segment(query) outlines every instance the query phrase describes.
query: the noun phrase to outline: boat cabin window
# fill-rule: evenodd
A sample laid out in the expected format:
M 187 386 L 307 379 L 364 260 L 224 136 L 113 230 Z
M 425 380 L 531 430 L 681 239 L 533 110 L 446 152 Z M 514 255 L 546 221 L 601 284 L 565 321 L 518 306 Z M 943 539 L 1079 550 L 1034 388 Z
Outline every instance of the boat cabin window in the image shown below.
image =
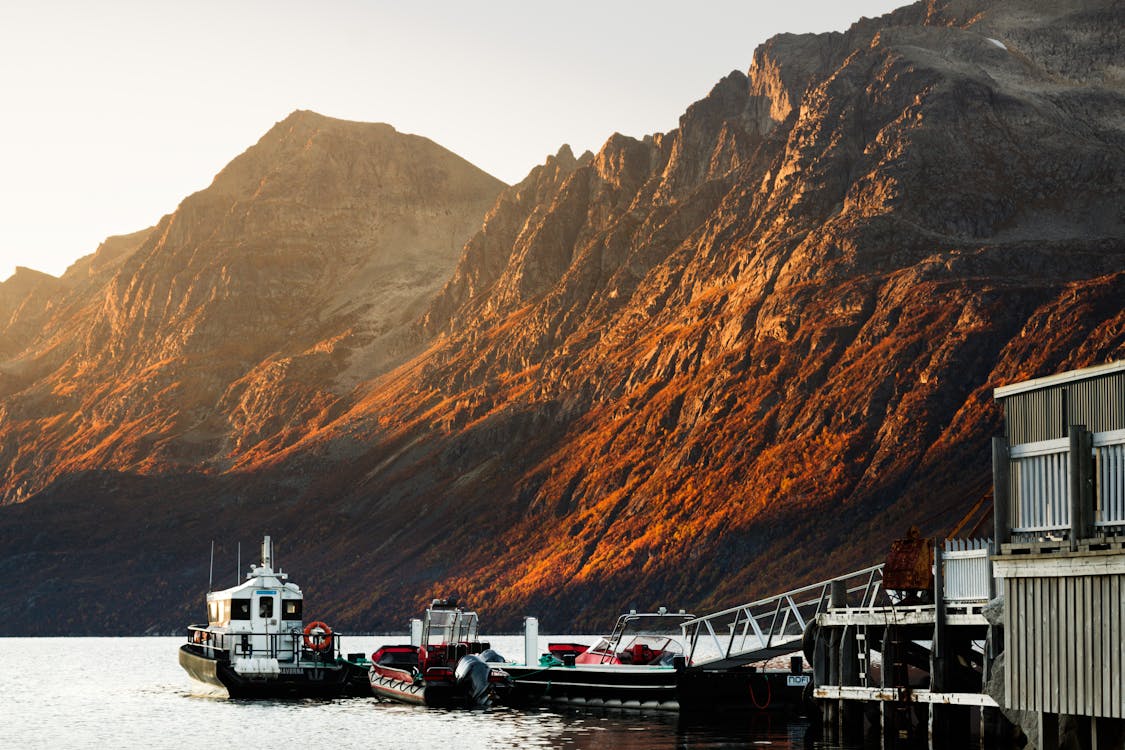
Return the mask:
M 251 620 L 250 599 L 232 599 L 230 602 L 230 620 Z
M 272 618 L 274 615 L 274 598 L 271 596 L 264 596 L 259 598 L 259 618 Z
M 250 599 L 223 599 L 221 600 L 212 600 L 208 602 L 208 622 L 212 625 L 226 625 L 232 620 L 250 620 Z
M 452 609 L 441 609 L 435 608 L 427 611 L 427 616 L 423 634 L 423 642 L 428 644 L 470 642 L 477 640 L 478 628 L 477 616 L 475 612 Z
M 283 600 L 282 608 L 283 610 L 282 619 L 287 620 L 302 620 L 302 600 L 293 599 Z

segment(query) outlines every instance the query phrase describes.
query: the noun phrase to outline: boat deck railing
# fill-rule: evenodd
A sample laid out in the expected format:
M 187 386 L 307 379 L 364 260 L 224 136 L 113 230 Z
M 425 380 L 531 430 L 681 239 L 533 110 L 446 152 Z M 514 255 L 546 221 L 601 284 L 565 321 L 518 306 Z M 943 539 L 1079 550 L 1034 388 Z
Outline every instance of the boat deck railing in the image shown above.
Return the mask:
M 726 669 L 751 664 L 800 650 L 805 627 L 819 615 L 831 609 L 871 609 L 886 604 L 886 597 L 882 585 L 883 565 L 877 565 L 688 621 L 682 625 L 685 638 L 689 644 L 688 663 L 696 668 L 709 670 Z
M 209 630 L 203 625 L 188 626 L 189 642 L 203 649 L 207 656 L 226 661 L 239 658 L 251 658 L 255 657 L 274 658 L 281 662 L 291 662 L 295 664 L 301 660 L 303 651 L 301 635 L 287 632 L 275 633 L 217 633 Z M 307 652 L 315 655 L 318 660 L 332 660 L 339 657 L 339 635 L 333 638 L 333 647 L 331 651 L 321 652 Z

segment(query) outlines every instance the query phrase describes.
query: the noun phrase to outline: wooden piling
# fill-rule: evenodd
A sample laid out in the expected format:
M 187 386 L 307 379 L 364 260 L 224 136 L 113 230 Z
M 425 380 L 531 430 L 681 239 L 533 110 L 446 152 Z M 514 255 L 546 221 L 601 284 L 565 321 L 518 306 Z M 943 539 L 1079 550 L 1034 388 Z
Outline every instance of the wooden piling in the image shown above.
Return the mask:
M 994 538 L 998 549 L 1001 544 L 1010 543 L 1011 535 L 1009 520 L 1010 494 L 1010 461 L 1008 440 L 1002 436 L 997 436 L 992 438 L 993 488 L 993 504 Z
M 1092 486 L 1092 435 L 1086 430 L 1084 425 L 1071 425 L 1069 429 L 1069 452 L 1068 456 L 1070 508 L 1070 547 L 1072 551 L 1077 549 L 1079 540 L 1092 536 L 1094 525 L 1094 516 Z

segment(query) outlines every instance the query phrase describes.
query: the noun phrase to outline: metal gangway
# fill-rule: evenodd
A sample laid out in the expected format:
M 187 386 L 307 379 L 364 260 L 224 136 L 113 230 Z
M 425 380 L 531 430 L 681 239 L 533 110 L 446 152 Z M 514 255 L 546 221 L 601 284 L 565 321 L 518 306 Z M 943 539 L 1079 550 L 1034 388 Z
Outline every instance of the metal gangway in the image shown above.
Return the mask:
M 880 564 L 791 591 L 691 620 L 682 625 L 685 640 L 689 643 L 688 664 L 699 670 L 723 670 L 756 663 L 801 650 L 803 636 L 807 625 L 830 608 L 869 609 L 885 603 L 886 597 L 882 584 L 883 565 Z

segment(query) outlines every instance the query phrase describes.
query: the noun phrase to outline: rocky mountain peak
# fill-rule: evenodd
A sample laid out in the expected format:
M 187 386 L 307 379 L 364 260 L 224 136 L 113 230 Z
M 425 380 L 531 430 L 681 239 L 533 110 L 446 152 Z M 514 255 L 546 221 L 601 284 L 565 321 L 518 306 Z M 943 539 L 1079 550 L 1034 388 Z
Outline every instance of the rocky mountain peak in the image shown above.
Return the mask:
M 0 357 L 0 489 L 24 507 L 0 517 L 0 564 L 13 591 L 0 602 L 0 617 L 43 625 L 47 609 L 72 615 L 79 591 L 36 588 L 46 575 L 66 582 L 71 563 L 49 547 L 69 533 L 104 553 L 104 602 L 124 585 L 152 596 L 134 608 L 164 618 L 196 585 L 146 586 L 151 569 L 174 570 L 216 530 L 252 539 L 263 517 L 296 540 L 289 559 L 333 572 L 319 598 L 346 628 L 389 628 L 440 589 L 487 601 L 496 627 L 513 627 L 527 611 L 568 627 L 598 626 L 625 602 L 719 608 L 862 565 L 913 522 L 928 536 L 948 533 L 990 488 L 988 441 L 1000 424 L 989 393 L 997 383 L 1125 357 L 1125 219 L 1122 215 L 1125 103 L 1104 48 L 1120 25 L 1115 7 L 1101 0 L 965 2 L 921 2 L 833 34 L 775 36 L 754 53 L 748 74 L 728 74 L 667 133 L 636 139 L 614 133 L 595 156 L 562 148 L 507 189 L 413 136 L 295 113 L 111 265 L 112 281 L 58 298 L 22 354 Z
M 11 485 L 39 482 L 66 462 L 55 454 L 61 445 L 85 446 L 85 460 L 112 467 L 234 465 L 248 453 L 277 447 L 296 438 L 311 420 L 324 419 L 357 382 L 376 376 L 420 345 L 412 325 L 454 268 L 462 246 L 504 185 L 430 140 L 397 132 L 388 125 L 347 122 L 300 110 L 285 118 L 220 172 L 209 187 L 188 197 L 153 229 L 110 240 L 68 272 L 67 278 L 81 283 L 72 298 L 55 300 L 53 317 L 18 315 L 25 332 L 38 325 L 30 351 L 20 360 L 0 362 L 0 371 L 28 373 L 30 360 L 47 369 L 7 406 L 17 412 L 29 404 L 66 422 L 66 429 L 40 431 L 33 442 L 43 456 L 24 467 L 1 450 Z M 36 345 L 52 355 L 43 360 Z

